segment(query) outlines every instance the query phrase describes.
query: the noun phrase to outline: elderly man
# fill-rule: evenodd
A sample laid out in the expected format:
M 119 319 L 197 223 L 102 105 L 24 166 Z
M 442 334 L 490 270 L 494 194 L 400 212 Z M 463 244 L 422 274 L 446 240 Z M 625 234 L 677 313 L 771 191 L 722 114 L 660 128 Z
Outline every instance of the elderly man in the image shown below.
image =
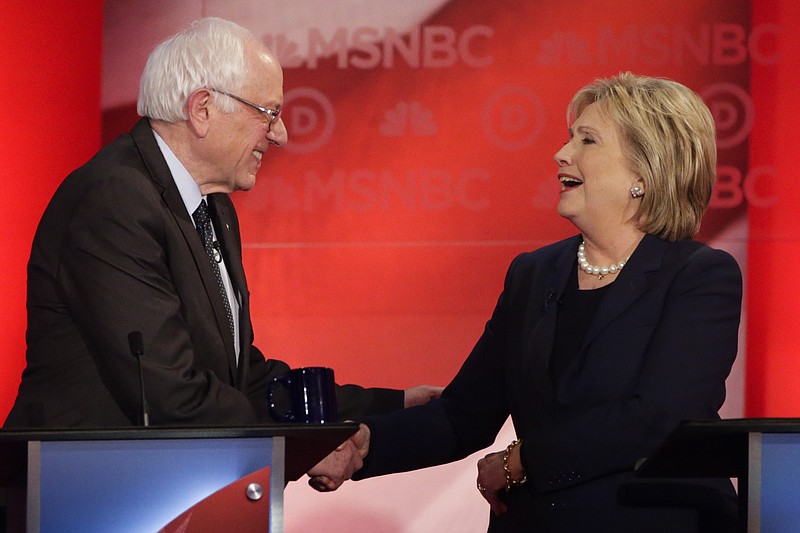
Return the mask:
M 242 264 L 241 242 L 236 212 L 227 192 L 252 189 L 267 149 L 287 143 L 287 132 L 281 118 L 283 72 L 274 56 L 250 33 L 231 22 L 209 17 L 162 43 L 150 56 L 142 76 L 138 108 L 141 119 L 129 134 L 120 137 L 64 180 L 45 211 L 33 242 L 28 275 L 27 367 L 6 427 L 121 427 L 139 424 L 141 401 L 137 360 L 130 351 L 145 351 L 141 360 L 151 425 L 239 425 L 271 422 L 264 391 L 273 378 L 289 370 L 282 361 L 267 360 L 252 343 L 249 293 Z M 402 391 L 351 386 L 338 388 L 339 416 L 352 419 L 426 401 L 439 390 L 425 386 Z

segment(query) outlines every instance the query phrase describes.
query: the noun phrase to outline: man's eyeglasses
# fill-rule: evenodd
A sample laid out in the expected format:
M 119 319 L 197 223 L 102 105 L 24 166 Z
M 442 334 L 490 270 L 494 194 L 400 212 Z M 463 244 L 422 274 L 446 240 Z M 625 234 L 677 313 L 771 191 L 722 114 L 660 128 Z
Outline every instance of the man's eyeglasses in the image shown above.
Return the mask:
M 261 113 L 266 119 L 270 128 L 280 117 L 282 112 L 282 108 L 272 109 L 266 108 L 243 98 L 227 92 L 212 88 L 208 89 L 212 91 L 227 96 L 255 109 Z

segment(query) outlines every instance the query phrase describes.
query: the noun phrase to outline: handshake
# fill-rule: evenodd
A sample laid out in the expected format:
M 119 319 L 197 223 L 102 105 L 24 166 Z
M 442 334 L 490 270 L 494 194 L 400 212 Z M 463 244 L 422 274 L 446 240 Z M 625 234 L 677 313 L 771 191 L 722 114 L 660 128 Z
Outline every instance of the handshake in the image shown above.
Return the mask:
M 309 485 L 319 492 L 328 492 L 336 490 L 346 481 L 352 478 L 353 474 L 362 468 L 364 459 L 369 451 L 370 439 L 370 430 L 368 426 L 361 423 L 357 432 L 316 465 L 307 473 L 309 477 Z M 404 390 L 404 408 L 421 405 L 440 396 L 443 388 L 425 385 Z
M 370 432 L 369 427 L 362 423 L 357 432 L 316 465 L 308 473 L 309 479 L 308 484 L 319 492 L 327 492 L 336 490 L 356 472 L 363 466 L 363 461 L 369 450 Z

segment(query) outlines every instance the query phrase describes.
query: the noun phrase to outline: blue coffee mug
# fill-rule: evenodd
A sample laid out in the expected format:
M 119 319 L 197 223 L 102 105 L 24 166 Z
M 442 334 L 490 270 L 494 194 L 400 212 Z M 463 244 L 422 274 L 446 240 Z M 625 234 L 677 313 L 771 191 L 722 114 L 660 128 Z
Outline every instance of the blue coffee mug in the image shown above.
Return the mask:
M 337 419 L 337 408 L 334 375 L 332 368 L 322 367 L 305 367 L 291 370 L 284 376 L 277 377 L 270 384 L 267 391 L 270 414 L 276 420 L 282 422 L 305 423 L 335 423 Z M 276 400 L 276 393 L 279 387 L 285 387 L 288 406 L 286 412 L 280 412 Z

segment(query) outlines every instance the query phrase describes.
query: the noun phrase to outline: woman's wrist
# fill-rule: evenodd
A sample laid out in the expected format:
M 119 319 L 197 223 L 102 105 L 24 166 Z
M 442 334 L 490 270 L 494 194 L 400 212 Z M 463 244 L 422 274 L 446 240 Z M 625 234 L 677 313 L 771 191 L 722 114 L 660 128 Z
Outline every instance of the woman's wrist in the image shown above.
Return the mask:
M 511 442 L 503 453 L 502 460 L 502 465 L 506 482 L 506 491 L 509 491 L 512 487 L 524 484 L 527 480 L 527 478 L 521 462 L 520 447 L 522 443 L 521 439 Z

